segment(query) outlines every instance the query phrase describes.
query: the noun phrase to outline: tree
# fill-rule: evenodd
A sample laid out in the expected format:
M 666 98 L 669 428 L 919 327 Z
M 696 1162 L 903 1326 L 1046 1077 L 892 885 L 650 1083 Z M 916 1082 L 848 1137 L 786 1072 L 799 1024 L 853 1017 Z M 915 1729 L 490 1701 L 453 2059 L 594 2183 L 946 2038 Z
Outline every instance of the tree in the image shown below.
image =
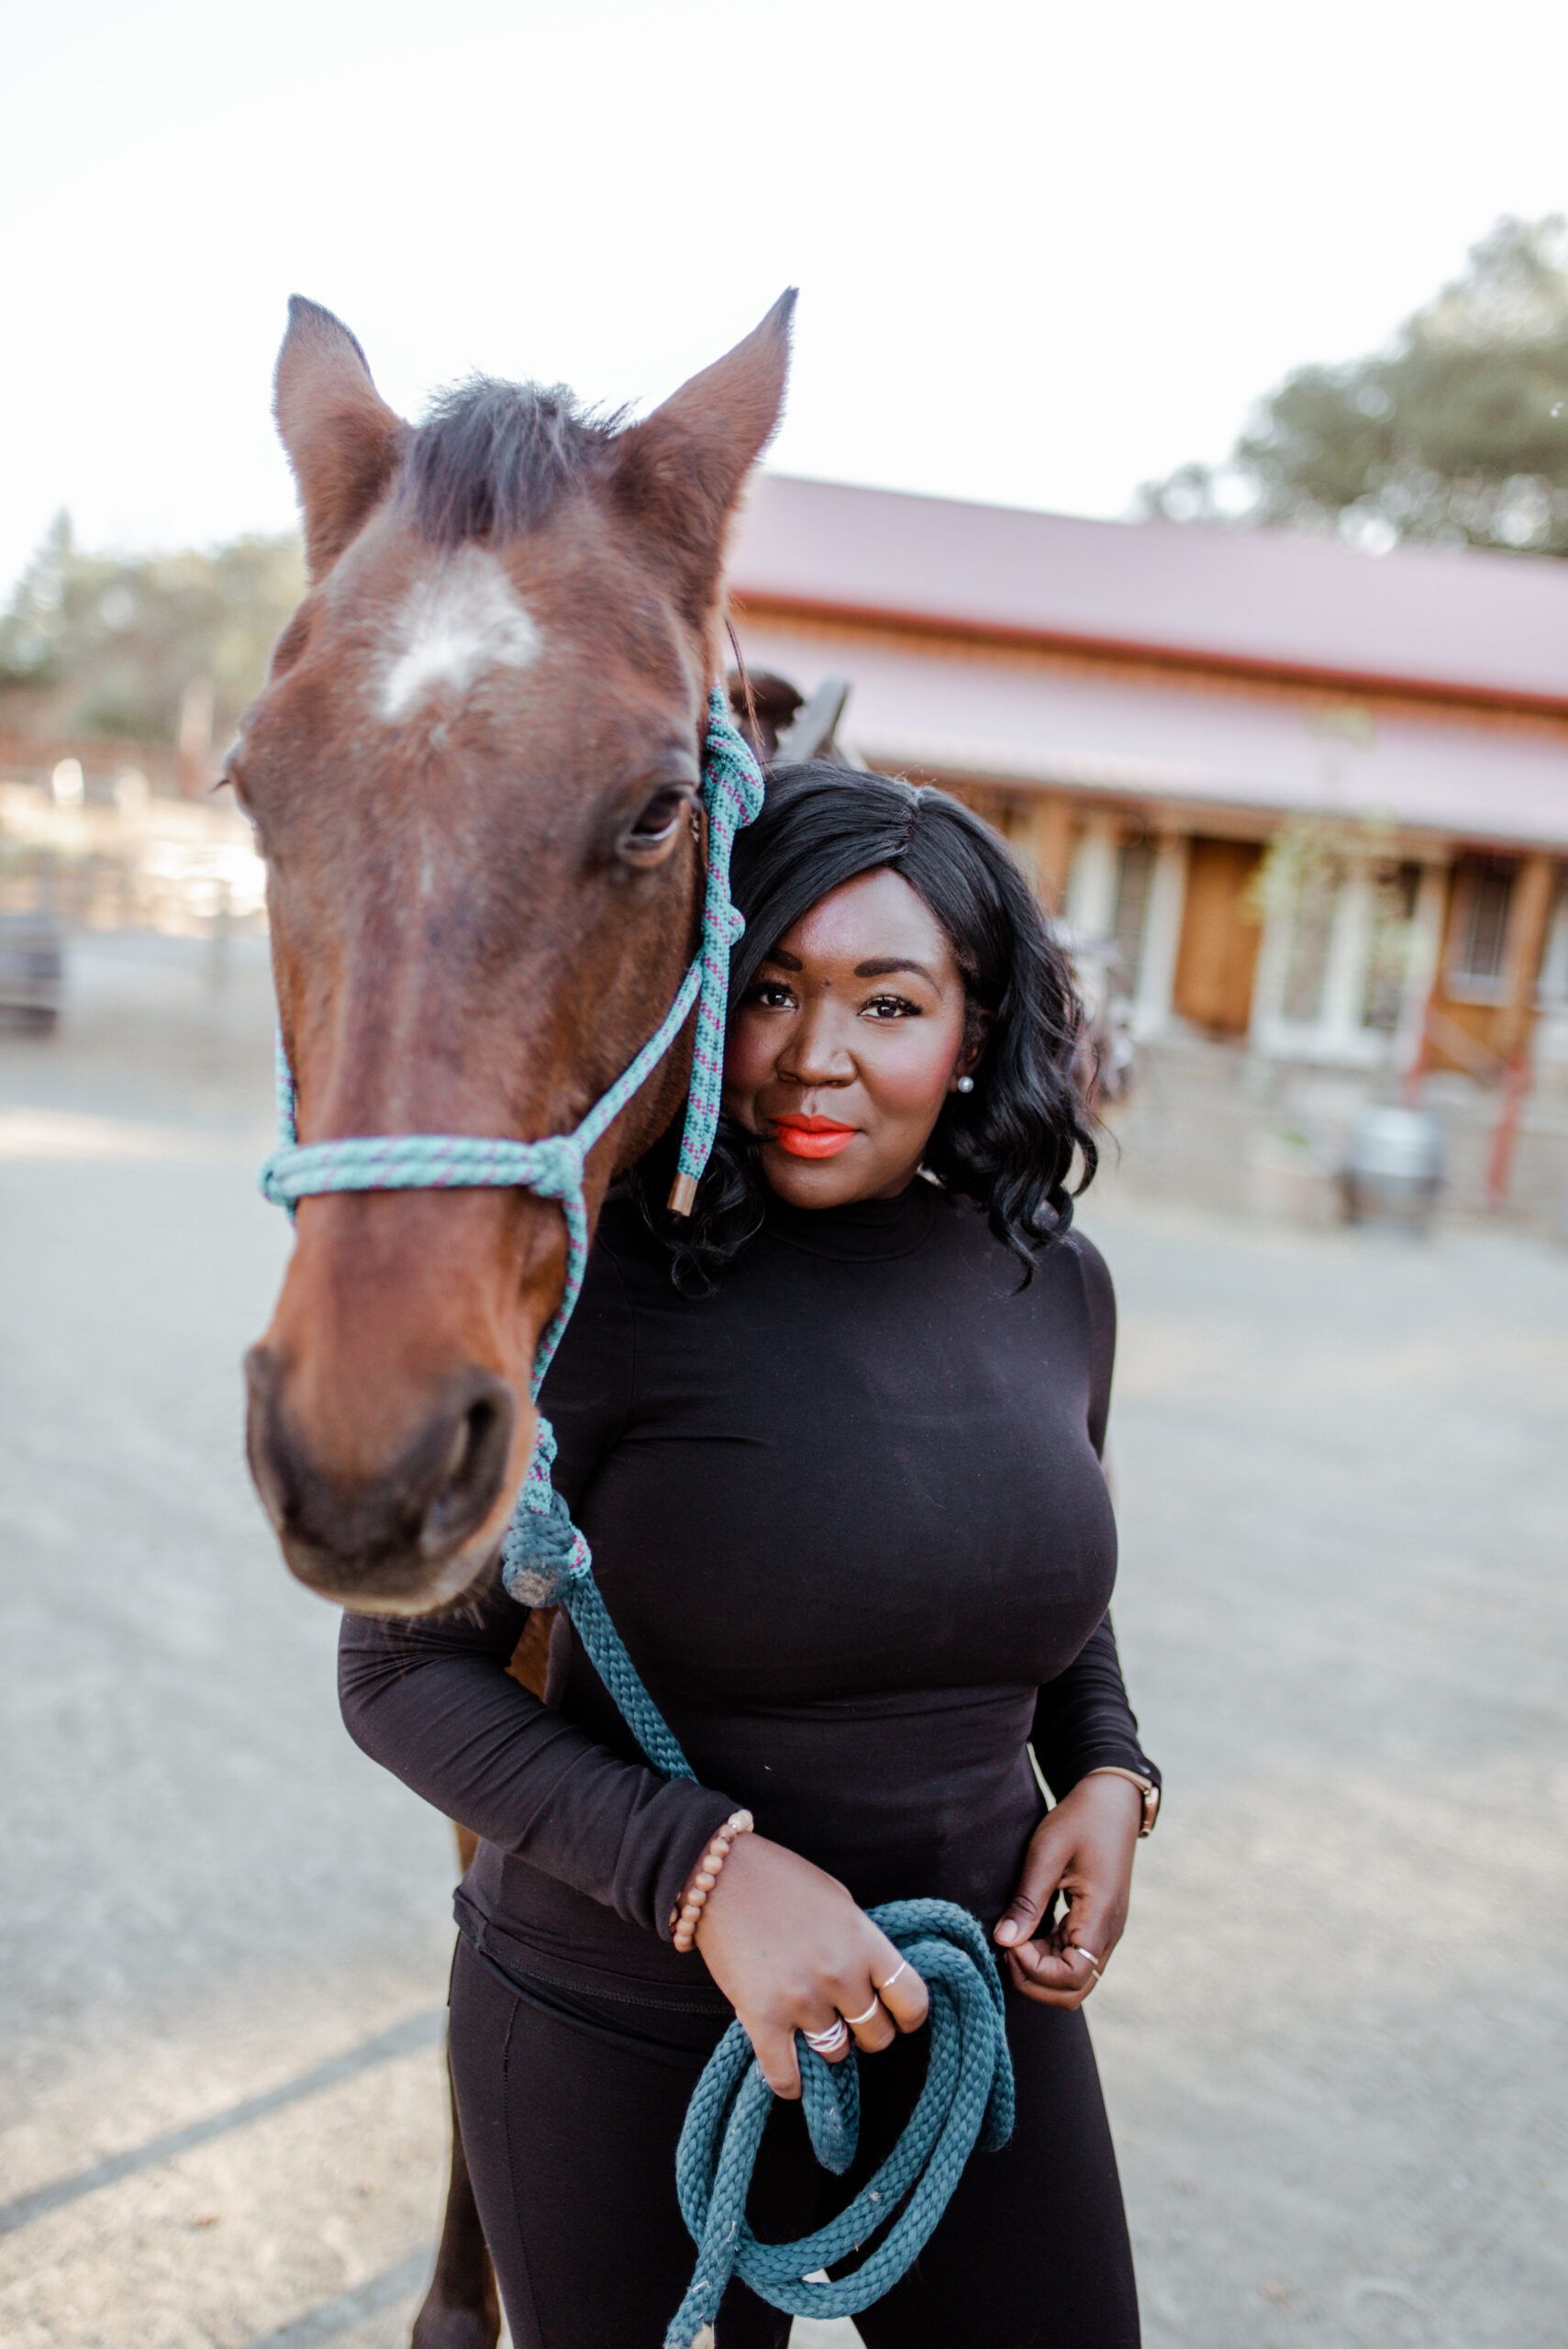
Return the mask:
M 185 696 L 194 684 L 211 687 L 216 725 L 225 734 L 262 682 L 270 649 L 305 590 L 298 542 L 293 538 L 247 537 L 211 551 L 137 557 L 89 553 L 76 547 L 68 516 L 57 518 L 0 618 L 0 729 L 69 736 L 106 736 L 172 746 Z
M 1506 217 L 1471 250 L 1466 272 L 1404 323 L 1385 351 L 1339 366 L 1304 365 L 1263 399 L 1224 466 L 1190 464 L 1139 493 L 1145 512 L 1168 518 L 1332 529 L 1377 551 L 1403 538 L 1568 554 L 1568 237 L 1561 216 L 1531 222 Z

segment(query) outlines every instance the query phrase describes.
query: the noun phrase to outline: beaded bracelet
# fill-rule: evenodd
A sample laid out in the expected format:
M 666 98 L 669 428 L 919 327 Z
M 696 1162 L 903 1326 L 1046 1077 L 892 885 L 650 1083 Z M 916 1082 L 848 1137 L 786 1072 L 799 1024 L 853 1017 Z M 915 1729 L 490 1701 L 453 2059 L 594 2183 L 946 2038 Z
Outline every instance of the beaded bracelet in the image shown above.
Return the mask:
M 687 1953 L 694 1947 L 696 1927 L 706 1903 L 736 1839 L 754 1829 L 753 1815 L 745 1809 L 736 1810 L 715 1833 L 686 1884 L 681 1905 L 672 1915 L 673 1946 L 677 1952 Z

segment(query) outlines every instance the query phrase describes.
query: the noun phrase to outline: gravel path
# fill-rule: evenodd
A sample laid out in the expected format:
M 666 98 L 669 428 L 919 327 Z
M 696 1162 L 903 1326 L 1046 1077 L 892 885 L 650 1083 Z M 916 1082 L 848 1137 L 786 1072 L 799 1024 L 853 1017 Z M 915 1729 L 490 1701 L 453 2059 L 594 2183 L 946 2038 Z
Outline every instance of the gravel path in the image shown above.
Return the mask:
M 1136 1702 L 1170 1781 L 1166 1820 L 1140 1860 L 1133 1924 L 1094 2008 L 1135 2227 L 1150 2349 L 1556 2349 L 1564 2338 L 1568 1976 L 1564 1901 L 1568 1258 L 1522 1240 L 1470 1231 L 1424 1248 L 1372 1235 L 1297 1237 L 1136 1209 L 1109 1192 L 1084 1219 L 1113 1263 L 1125 1318 L 1113 1443 L 1126 1556 L 1117 1614 Z M 237 1355 L 264 1320 L 287 1230 L 254 1196 L 250 1167 L 267 1134 L 265 972 L 256 942 L 237 941 L 220 991 L 199 949 L 127 940 L 77 953 L 68 1017 L 57 1040 L 0 1039 L 0 1551 L 4 1563 L 6 1909 L 0 1920 L 0 2341 L 24 2349 L 397 2349 L 436 2223 L 444 2121 L 437 2033 L 450 1935 L 447 1831 L 348 1744 L 332 1698 L 333 1618 L 284 1575 L 250 1496 L 240 1459 Z M 843 2328 L 815 2328 L 812 2349 L 841 2349 Z

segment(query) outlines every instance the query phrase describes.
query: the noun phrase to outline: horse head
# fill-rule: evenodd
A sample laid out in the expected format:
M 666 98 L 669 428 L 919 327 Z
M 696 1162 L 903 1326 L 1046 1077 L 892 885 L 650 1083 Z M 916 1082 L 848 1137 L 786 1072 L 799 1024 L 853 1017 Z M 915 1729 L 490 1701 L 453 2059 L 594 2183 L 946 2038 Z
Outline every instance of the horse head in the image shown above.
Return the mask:
M 478 381 L 443 397 L 423 427 L 410 429 L 378 396 L 359 343 L 328 311 L 295 300 L 276 370 L 276 414 L 303 507 L 309 592 L 276 646 L 264 690 L 245 715 L 227 772 L 267 857 L 269 912 L 282 1037 L 295 1083 L 299 1140 L 444 1132 L 529 1141 L 573 1130 L 669 1010 L 698 935 L 701 846 L 695 814 L 728 521 L 783 402 L 792 295 L 746 340 L 637 424 L 584 417 L 565 392 Z M 519 1189 L 339 1193 L 300 1201 L 295 1249 L 269 1329 L 247 1359 L 250 1469 L 292 1572 L 317 1592 L 362 1610 L 417 1614 L 450 1605 L 473 1585 L 497 1550 L 534 1439 L 528 1377 L 537 1340 L 562 1297 L 567 1246 L 561 1207 Z M 584 1189 L 591 1218 L 609 1184 L 668 1124 L 684 1095 L 690 1051 L 671 1054 L 589 1154 Z

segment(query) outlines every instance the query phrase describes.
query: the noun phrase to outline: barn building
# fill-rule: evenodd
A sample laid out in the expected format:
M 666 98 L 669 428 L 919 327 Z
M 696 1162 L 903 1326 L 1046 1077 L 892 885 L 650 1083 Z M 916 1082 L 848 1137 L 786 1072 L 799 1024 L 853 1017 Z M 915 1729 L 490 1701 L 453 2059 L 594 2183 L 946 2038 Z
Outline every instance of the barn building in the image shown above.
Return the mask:
M 1568 1073 L 1568 562 L 1420 546 L 1373 558 L 1331 537 L 1078 519 L 769 475 L 760 483 L 737 542 L 730 579 L 746 661 L 811 689 L 832 674 L 852 685 L 842 740 L 856 759 L 951 787 L 1000 826 L 1077 935 L 1106 942 L 1135 1033 L 1152 1048 L 1207 1038 L 1245 1048 L 1244 1058 L 1394 1083 L 1421 1067 L 1459 1073 L 1481 1089 L 1529 1064 L 1545 1090 Z

